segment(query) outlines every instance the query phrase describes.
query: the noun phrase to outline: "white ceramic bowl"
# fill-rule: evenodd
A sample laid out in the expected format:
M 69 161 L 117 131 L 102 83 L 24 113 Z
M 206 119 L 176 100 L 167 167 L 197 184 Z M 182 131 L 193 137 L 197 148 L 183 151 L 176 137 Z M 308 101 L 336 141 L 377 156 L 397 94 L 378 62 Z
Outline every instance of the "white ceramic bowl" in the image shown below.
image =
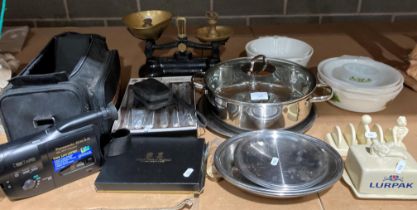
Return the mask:
M 364 92 L 375 91 L 381 93 L 395 89 L 404 79 L 399 71 L 387 65 L 365 57 L 349 56 L 342 56 L 340 57 L 328 59 L 321 62 L 318 67 L 318 71 L 322 78 L 329 80 L 333 83 L 337 83 L 339 86 L 352 90 L 350 91 Z
M 251 41 L 246 44 L 245 49 L 248 57 L 253 57 L 260 54 L 264 55 L 269 58 L 276 58 L 288 60 L 299 64 L 306 67 L 314 51 L 312 47 L 308 44 L 300 40 L 295 39 L 287 37 L 279 36 L 265 36 Z
M 365 113 L 377 112 L 386 108 L 386 104 L 391 101 L 402 91 L 404 78 L 399 71 L 385 64 L 384 64 L 365 57 L 349 56 L 340 56 L 342 57 L 333 58 L 322 61 L 319 65 L 317 77 L 320 82 L 328 84 L 333 89 L 334 97 L 329 102 L 340 108 L 351 111 Z
M 368 113 L 377 112 L 385 109 L 387 103 L 393 100 L 403 89 L 402 83 L 397 89 L 385 94 L 373 94 L 375 95 L 364 93 L 350 92 L 349 89 L 343 89 L 330 84 L 326 82 L 318 74 L 318 80 L 322 83 L 326 83 L 331 86 L 334 94 L 333 98 L 329 102 L 334 105 L 340 108 L 351 111 L 355 112 Z
M 372 97 L 360 95 L 353 95 L 341 90 L 336 89 L 332 88 L 334 92 L 334 98 L 328 101 L 338 107 L 347 110 L 355 112 L 368 113 L 376 112 L 384 110 L 386 108 L 386 104 L 391 101 L 401 92 L 402 88 L 396 92 L 392 94 L 385 97 Z
M 360 88 L 362 89 L 352 86 L 347 86 L 343 85 L 340 81 L 336 81 L 332 80 L 319 72 L 318 71 L 317 77 L 322 81 L 332 87 L 338 88 L 339 89 L 343 89 L 344 91 L 363 95 L 369 95 L 373 97 L 376 96 L 388 94 L 395 92 L 399 89 L 403 89 L 403 83 L 404 79 L 403 78 L 395 84 L 396 85 L 388 88 L 370 89 Z

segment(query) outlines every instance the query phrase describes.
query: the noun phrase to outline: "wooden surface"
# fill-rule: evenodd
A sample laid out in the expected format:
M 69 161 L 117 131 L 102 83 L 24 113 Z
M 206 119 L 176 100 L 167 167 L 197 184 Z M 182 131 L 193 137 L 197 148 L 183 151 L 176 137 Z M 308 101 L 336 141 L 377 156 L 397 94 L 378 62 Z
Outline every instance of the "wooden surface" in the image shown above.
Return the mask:
M 411 24 L 375 24 L 371 25 L 359 24 L 333 25 L 272 25 L 268 27 L 237 28 L 224 49 L 221 56 L 223 60 L 234 58 L 244 55 L 244 45 L 250 40 L 263 35 L 282 35 L 301 39 L 312 45 L 315 51 L 308 67 L 313 71 L 321 60 L 332 57 L 344 55 L 356 55 L 373 57 L 378 60 L 405 70 L 407 63 L 407 55 L 415 45 L 417 40 L 417 28 Z M 269 199 L 256 196 L 243 192 L 224 181 L 216 182 L 207 179 L 205 190 L 199 197 L 199 203 L 196 209 L 237 209 L 241 210 L 250 209 L 340 209 L 417 209 L 417 201 L 367 200 L 356 199 L 346 184 L 342 181 L 337 182 L 332 188 L 322 193 L 294 199 Z M 39 196 L 11 203 L 0 191 L 0 209 L 88 209 L 104 207 L 110 208 L 169 207 L 189 196 L 180 194 L 108 193 L 96 193 L 94 187 L 95 174 Z M 31 30 L 28 40 L 23 51 L 16 56 L 25 64 L 29 62 L 54 35 L 66 31 L 76 31 L 86 33 L 96 33 L 106 36 L 109 48 L 118 49 L 122 59 L 122 80 L 125 85 L 130 75 L 136 76 L 138 68 L 144 63 L 145 59 L 141 48 L 144 44 L 139 40 L 134 39 L 123 27 L 103 28 L 95 28 L 39 28 Z M 413 156 L 417 158 L 417 93 L 412 91 L 408 88 L 404 88 L 400 95 L 383 111 L 372 114 L 374 121 L 380 123 L 384 128 L 393 126 L 397 117 L 401 115 L 407 116 L 410 132 L 405 141 L 409 151 Z M 319 103 L 317 106 L 318 118 L 307 134 L 320 138 L 335 125 L 344 125 L 349 122 L 357 123 L 361 114 L 341 110 L 327 103 Z M 209 141 L 222 139 L 206 131 L 204 137 Z M 175 30 L 169 29 L 164 36 L 163 40 L 168 40 L 175 34 Z M 4 137 L 0 142 L 6 142 Z M 190 31 L 190 37 L 194 34 Z

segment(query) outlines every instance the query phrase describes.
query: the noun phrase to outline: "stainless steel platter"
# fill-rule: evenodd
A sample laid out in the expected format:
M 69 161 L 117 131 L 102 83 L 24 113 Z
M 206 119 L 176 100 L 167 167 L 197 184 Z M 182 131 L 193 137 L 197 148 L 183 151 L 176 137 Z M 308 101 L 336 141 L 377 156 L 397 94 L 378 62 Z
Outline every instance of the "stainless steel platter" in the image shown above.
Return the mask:
M 288 131 L 266 130 L 260 130 L 240 134 L 227 140 L 220 145 L 216 151 L 214 158 L 214 162 L 218 171 L 225 180 L 237 187 L 248 192 L 263 196 L 276 198 L 297 197 L 303 196 L 322 191 L 330 187 L 341 178 L 343 170 L 343 161 L 339 154 L 332 148 L 324 142 L 313 137 Z M 256 148 L 252 147 L 251 144 L 263 144 L 263 146 Z M 283 147 L 279 149 L 275 148 Z

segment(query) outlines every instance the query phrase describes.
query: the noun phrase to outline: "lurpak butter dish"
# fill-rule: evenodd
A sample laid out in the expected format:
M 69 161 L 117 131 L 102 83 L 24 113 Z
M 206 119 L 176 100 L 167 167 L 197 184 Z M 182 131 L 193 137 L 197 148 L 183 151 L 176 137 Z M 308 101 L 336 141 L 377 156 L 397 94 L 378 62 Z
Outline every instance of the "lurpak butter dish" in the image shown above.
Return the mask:
M 392 143 L 381 142 L 374 139 L 371 145 L 352 145 L 349 150 L 345 163 L 345 170 L 343 176 L 344 181 L 349 185 L 356 196 L 360 198 L 371 199 L 417 199 L 417 163 L 413 157 L 408 153 L 405 147 Z
M 412 195 L 392 194 L 380 194 L 362 193 L 358 192 L 358 191 L 353 184 L 346 170 L 344 170 L 343 175 L 342 177 L 345 182 L 351 189 L 355 196 L 362 199 L 387 199 L 406 200 L 417 200 L 417 195 Z M 414 184 L 411 184 L 412 187 L 415 187 Z M 389 178 L 396 179 L 396 178 L 389 177 Z

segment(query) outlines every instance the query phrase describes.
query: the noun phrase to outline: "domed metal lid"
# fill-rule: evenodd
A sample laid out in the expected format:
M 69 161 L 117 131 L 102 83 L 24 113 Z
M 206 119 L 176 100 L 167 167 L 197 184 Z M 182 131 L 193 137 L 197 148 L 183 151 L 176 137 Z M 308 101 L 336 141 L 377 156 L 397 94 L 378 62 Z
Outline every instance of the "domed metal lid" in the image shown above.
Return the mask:
M 252 58 L 239 58 L 223 62 L 214 66 L 207 71 L 205 77 L 205 82 L 209 90 L 213 93 L 222 98 L 237 102 L 246 103 L 292 103 L 305 97 L 315 90 L 316 84 L 315 76 L 306 68 L 290 61 L 266 58 L 262 54 Z

